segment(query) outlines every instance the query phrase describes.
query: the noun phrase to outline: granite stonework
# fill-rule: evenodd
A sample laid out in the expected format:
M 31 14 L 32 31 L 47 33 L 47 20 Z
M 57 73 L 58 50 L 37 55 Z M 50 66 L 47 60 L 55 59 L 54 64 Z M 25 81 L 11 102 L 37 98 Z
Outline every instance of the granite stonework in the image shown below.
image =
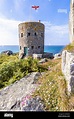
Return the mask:
M 27 22 L 21 23 L 18 25 L 19 31 L 19 50 L 20 48 L 19 53 L 19 55 L 20 57 L 21 53 L 25 56 L 32 56 L 34 54 L 43 54 L 44 52 L 44 36 L 45 28 L 44 24 L 39 21 L 40 22 Z
M 29 74 L 18 81 L 17 81 L 14 83 L 0 90 L 0 110 L 3 111 L 1 110 L 6 111 L 31 111 L 31 110 L 36 111 L 40 111 L 42 110 L 43 112 L 44 105 L 43 107 L 43 103 L 40 98 L 41 97 L 37 98 L 39 97 L 32 98 L 32 94 L 36 89 L 39 85 L 38 83 L 37 85 L 37 82 L 38 78 L 43 76 L 44 73 L 34 72 L 30 74 Z
M 64 75 L 67 82 L 67 87 L 69 95 L 70 93 L 74 93 L 74 53 L 69 52 L 66 50 L 65 49 L 62 53 L 62 71 Z

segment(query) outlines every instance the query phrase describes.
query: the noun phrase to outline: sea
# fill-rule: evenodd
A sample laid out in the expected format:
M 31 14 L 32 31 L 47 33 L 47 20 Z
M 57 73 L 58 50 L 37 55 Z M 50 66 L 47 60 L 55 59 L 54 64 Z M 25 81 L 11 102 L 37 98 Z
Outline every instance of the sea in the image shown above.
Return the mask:
M 65 46 L 63 45 L 45 45 L 44 48 L 44 52 L 53 53 L 54 55 L 61 52 Z M 0 53 L 7 50 L 10 50 L 14 53 L 18 53 L 19 51 L 19 45 L 1 45 L 0 48 Z

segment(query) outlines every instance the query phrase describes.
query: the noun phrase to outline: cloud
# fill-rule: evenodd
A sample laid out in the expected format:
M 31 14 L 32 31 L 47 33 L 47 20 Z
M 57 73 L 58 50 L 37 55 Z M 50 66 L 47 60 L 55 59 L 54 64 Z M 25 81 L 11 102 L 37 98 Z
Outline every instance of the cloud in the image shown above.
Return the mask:
M 62 45 L 66 44 L 65 45 L 69 43 L 69 29 L 67 24 L 63 25 L 54 25 L 49 22 L 51 21 L 43 21 L 42 23 L 46 24 L 45 25 L 45 45 L 51 44 L 52 45 Z M 1 17 L 0 20 L 0 45 L 17 45 L 19 44 L 18 31 L 18 24 L 22 22 L 23 21 L 10 20 L 3 17 Z
M 67 9 L 58 9 L 58 13 L 63 13 L 67 14 Z
M 48 45 L 48 44 L 55 45 L 67 45 L 69 42 L 69 29 L 68 24 L 62 25 L 56 25 L 49 23 L 51 22 L 44 22 L 46 21 L 42 22 L 45 24 L 45 44 Z
M 14 8 L 17 12 L 18 11 L 22 9 L 22 5 L 23 5 L 21 1 L 22 0 L 14 0 Z
M 23 8 L 24 8 L 26 4 L 25 1 L 27 0 L 13 0 L 14 6 L 15 11 L 19 12 L 22 11 L 23 13 Z
M 14 45 L 18 44 L 18 25 L 20 22 L 21 21 L 9 20 L 5 18 L 0 18 L 0 45 Z

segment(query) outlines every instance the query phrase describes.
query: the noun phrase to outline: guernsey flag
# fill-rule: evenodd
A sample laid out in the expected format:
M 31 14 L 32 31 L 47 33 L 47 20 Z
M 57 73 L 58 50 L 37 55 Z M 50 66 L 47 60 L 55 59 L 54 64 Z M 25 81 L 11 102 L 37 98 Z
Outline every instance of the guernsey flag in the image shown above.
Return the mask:
M 33 7 L 36 11 L 39 7 L 40 6 L 34 6 L 36 5 L 32 6 L 32 9 Z

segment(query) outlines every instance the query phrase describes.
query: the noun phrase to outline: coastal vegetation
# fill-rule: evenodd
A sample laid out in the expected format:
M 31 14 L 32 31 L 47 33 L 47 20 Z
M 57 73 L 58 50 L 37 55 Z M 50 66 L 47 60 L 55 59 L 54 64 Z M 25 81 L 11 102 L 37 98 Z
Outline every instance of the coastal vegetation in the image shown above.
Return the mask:
M 0 88 L 2 88 L 13 83 L 17 80 L 19 80 L 28 74 L 32 72 L 43 72 L 47 70 L 47 68 L 42 66 L 42 65 L 39 64 L 37 59 L 32 59 L 32 57 L 28 57 L 27 59 L 19 59 L 18 56 L 19 58 L 18 54 L 10 55 L 10 56 L 3 54 L 1 54 L 0 57 Z
M 39 85 L 35 91 L 35 92 L 32 93 L 32 97 L 34 97 L 39 96 L 42 100 L 45 106 L 45 110 L 48 111 L 68 111 L 72 109 L 73 109 L 74 103 L 74 97 L 73 95 L 69 96 L 68 97 L 67 86 L 66 82 L 67 83 L 63 74 L 62 75 L 61 66 L 61 58 L 53 59 L 48 59 L 48 61 L 44 63 L 40 64 L 38 59 L 32 59 L 32 57 L 29 57 L 25 59 L 19 59 L 18 53 L 9 56 L 4 54 L 0 55 L 0 89 L 1 89 L 13 83 L 18 80 L 19 80 L 28 74 L 34 72 L 45 72 L 38 80 L 36 83 Z
M 45 73 L 43 77 L 38 80 L 38 83 L 41 84 L 34 93 L 33 95 L 34 97 L 36 96 L 40 96 L 43 101 L 45 105 L 45 110 L 50 111 L 59 111 L 63 110 L 61 111 L 66 111 L 68 110 L 69 98 L 67 94 L 66 86 L 66 82 L 64 77 L 61 71 L 61 58 L 59 59 L 55 59 L 51 60 L 47 63 L 42 64 L 45 66 L 50 65 L 51 69 Z
M 69 52 L 73 52 L 74 54 L 74 42 L 73 42 L 69 44 L 62 50 L 67 50 Z

